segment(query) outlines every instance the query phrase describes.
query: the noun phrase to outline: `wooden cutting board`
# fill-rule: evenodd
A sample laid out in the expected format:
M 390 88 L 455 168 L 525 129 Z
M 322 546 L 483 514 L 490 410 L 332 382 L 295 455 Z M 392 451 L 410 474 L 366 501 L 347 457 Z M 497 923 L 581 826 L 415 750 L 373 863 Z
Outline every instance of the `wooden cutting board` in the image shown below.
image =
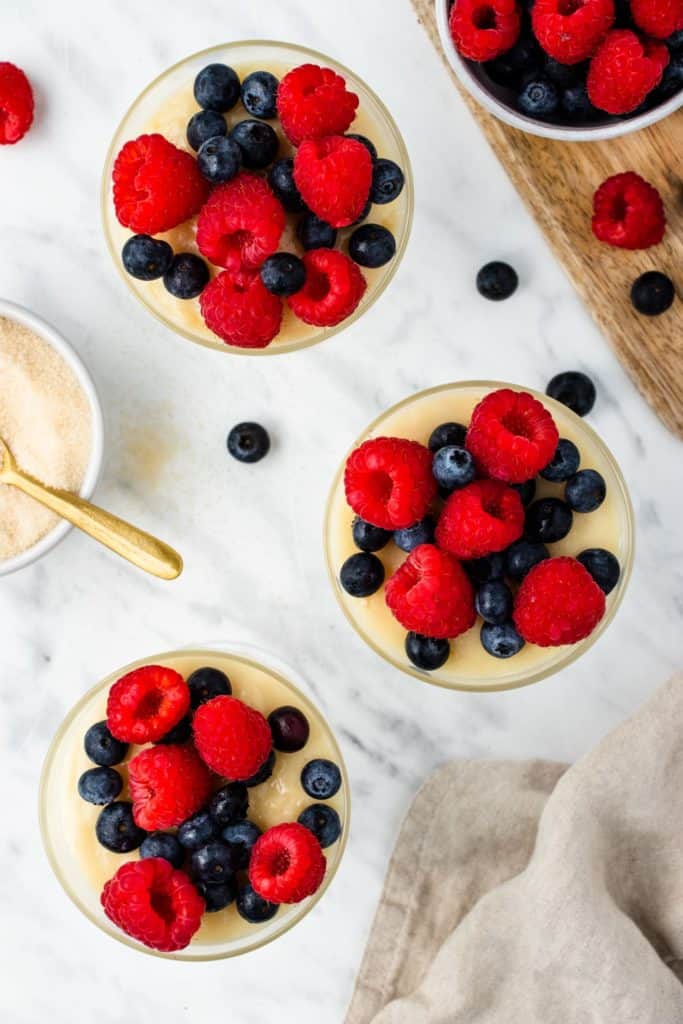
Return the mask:
M 464 100 L 476 116 L 492 148 L 538 222 L 554 252 L 641 392 L 671 431 L 683 438 L 683 108 L 651 128 L 613 140 L 593 143 L 568 143 L 538 138 L 511 127 L 491 116 L 463 90 L 449 67 L 439 41 L 433 0 L 411 0 L 418 18 L 447 67 Z M 590 231 L 593 192 L 606 177 L 627 170 L 635 170 L 659 189 L 667 212 L 668 224 L 664 242 L 655 247 L 638 253 L 599 244 Z M 677 297 L 669 311 L 652 319 L 638 314 L 630 303 L 630 290 L 633 280 L 644 271 L 654 269 L 669 274 L 678 289 Z

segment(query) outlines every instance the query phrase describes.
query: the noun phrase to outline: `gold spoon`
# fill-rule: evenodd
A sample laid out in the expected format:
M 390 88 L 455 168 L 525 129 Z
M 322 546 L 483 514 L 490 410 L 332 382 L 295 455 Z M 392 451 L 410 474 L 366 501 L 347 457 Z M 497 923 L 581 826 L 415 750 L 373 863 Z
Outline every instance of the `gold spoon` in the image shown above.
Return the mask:
M 181 556 L 166 544 L 108 512 L 94 505 L 77 495 L 64 490 L 47 486 L 19 467 L 5 441 L 0 437 L 0 481 L 16 487 L 48 508 L 119 555 L 148 573 L 164 579 L 174 579 L 182 573 L 183 563 Z

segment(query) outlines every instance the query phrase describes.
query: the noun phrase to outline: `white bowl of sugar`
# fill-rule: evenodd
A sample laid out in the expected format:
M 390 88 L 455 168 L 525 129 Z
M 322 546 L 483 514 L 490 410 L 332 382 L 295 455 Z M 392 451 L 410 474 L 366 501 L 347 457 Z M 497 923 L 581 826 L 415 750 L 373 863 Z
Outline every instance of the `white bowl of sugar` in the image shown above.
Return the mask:
M 8 444 L 20 466 L 46 484 L 91 497 L 100 473 L 103 451 L 103 424 L 101 407 L 92 378 L 72 347 L 56 329 L 36 315 L 18 304 L 0 298 L 0 434 Z M 71 527 L 12 486 L 0 483 L 0 576 L 14 572 L 41 558 L 64 537 Z

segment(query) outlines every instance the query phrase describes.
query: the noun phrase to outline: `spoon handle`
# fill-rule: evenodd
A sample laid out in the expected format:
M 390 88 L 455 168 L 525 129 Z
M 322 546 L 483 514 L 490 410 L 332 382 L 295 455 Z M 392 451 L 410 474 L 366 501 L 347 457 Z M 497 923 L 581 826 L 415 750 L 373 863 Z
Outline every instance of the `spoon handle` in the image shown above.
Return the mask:
M 163 542 L 75 494 L 45 485 L 24 471 L 14 468 L 2 472 L 3 482 L 13 485 L 136 566 L 151 574 L 164 579 L 174 579 L 182 573 L 183 561 L 179 554 Z

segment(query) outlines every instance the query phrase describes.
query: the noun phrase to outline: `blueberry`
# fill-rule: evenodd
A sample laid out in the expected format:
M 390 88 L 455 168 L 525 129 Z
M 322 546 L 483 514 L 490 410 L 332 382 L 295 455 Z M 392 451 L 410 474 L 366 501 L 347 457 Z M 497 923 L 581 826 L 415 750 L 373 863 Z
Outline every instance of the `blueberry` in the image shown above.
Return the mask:
M 483 647 L 491 655 L 498 658 L 508 658 L 518 653 L 524 645 L 524 641 L 512 622 L 493 624 L 484 622 L 481 628 L 480 638 Z
M 298 239 L 305 250 L 321 248 L 333 248 L 336 242 L 337 230 L 311 212 L 307 212 L 300 220 L 296 230 Z
M 673 95 L 683 88 L 683 53 L 679 52 L 672 52 L 671 58 L 663 74 L 662 80 L 657 89 L 657 95 L 660 100 L 665 99 Z
M 110 851 L 117 853 L 124 853 L 129 852 L 139 847 L 146 836 L 146 832 L 135 824 L 132 811 L 132 803 L 125 801 L 117 801 L 109 804 L 103 808 L 98 817 L 95 828 L 96 836 L 100 844 Z
M 279 82 L 274 75 L 266 71 L 254 71 L 242 81 L 241 94 L 242 103 L 248 113 L 257 118 L 266 119 L 275 118 L 277 114 L 276 101 Z
M 221 833 L 222 839 L 233 848 L 237 865 L 237 870 L 242 870 L 248 867 L 252 848 L 261 834 L 261 830 L 252 822 L 246 819 L 242 819 L 231 823 L 224 828 Z
M 169 267 L 173 258 L 173 249 L 166 241 L 155 239 L 145 234 L 137 234 L 127 240 L 122 249 L 122 262 L 127 273 L 139 280 L 148 281 L 160 278 L 165 274 Z
M 189 145 L 196 151 L 210 139 L 227 135 L 227 124 L 222 114 L 212 110 L 200 110 L 191 117 L 186 130 L 186 135 Z
M 584 121 L 594 118 L 598 112 L 589 99 L 587 89 L 585 83 L 579 83 L 563 90 L 560 101 L 561 107 L 563 111 L 571 120 Z
M 254 892 L 250 884 L 246 881 L 238 890 L 236 908 L 241 917 L 247 921 L 256 924 L 264 922 L 273 918 L 279 909 L 279 905 L 267 901 Z
M 273 710 L 268 717 L 268 721 L 273 739 L 273 743 L 276 750 L 287 753 L 297 752 L 305 746 L 309 737 L 309 724 L 305 715 L 296 707 L 286 705 Z
M 199 72 L 195 79 L 194 86 L 194 96 L 200 107 L 220 112 L 228 111 L 235 105 L 240 95 L 240 84 L 238 76 L 233 69 L 223 64 L 215 63 L 207 66 Z
M 370 198 L 371 203 L 380 205 L 389 203 L 395 200 L 402 191 L 404 184 L 404 175 L 400 167 L 393 161 L 383 158 L 379 158 L 374 162 Z
M 235 851 L 227 844 L 219 840 L 212 840 L 193 852 L 191 858 L 191 870 L 193 878 L 199 881 L 207 883 L 223 883 L 233 875 L 237 868 L 238 858 Z
M 554 497 L 546 497 L 535 501 L 526 509 L 525 526 L 525 536 L 530 541 L 544 544 L 557 542 L 567 536 L 571 529 L 573 520 L 571 507 L 566 502 Z
M 112 767 L 96 767 L 85 771 L 78 780 L 78 793 L 82 799 L 92 804 L 101 805 L 108 804 L 115 800 L 120 793 L 123 785 L 120 774 Z
M 396 244 L 393 234 L 385 227 L 375 224 L 363 224 L 352 233 L 349 240 L 349 254 L 356 263 L 366 268 L 378 268 L 389 262 L 396 253 Z
M 585 63 L 573 64 L 563 64 L 551 57 L 547 57 L 543 69 L 545 76 L 561 89 L 566 89 L 576 84 L 581 80 L 585 81 L 587 69 Z
M 236 820 L 244 818 L 247 814 L 249 803 L 249 796 L 246 785 L 241 782 L 231 782 L 215 792 L 210 801 L 208 807 L 209 813 L 218 826 L 222 827 Z
M 274 162 L 268 172 L 267 178 L 272 190 L 287 212 L 303 212 L 306 208 L 294 181 L 293 172 L 293 158 L 287 157 Z
M 427 515 L 422 519 L 409 527 L 396 530 L 393 535 L 394 542 L 403 551 L 410 552 L 422 544 L 430 544 L 434 542 L 435 522 L 432 516 Z
M 376 592 L 383 585 L 385 574 L 384 566 L 378 557 L 370 553 L 362 552 L 353 555 L 346 559 L 340 570 L 340 582 L 344 590 L 353 597 L 366 597 Z
M 164 745 L 169 744 L 180 744 L 185 743 L 191 738 L 192 732 L 191 716 L 189 714 L 185 716 L 157 742 Z
M 209 270 L 204 260 L 192 253 L 177 253 L 163 277 L 164 286 L 174 297 L 185 300 L 194 298 L 200 294 L 209 280 Z
M 503 579 L 505 566 L 503 553 L 497 552 L 479 558 L 470 560 L 463 562 L 463 567 L 472 581 L 477 585 L 490 580 L 499 579 Z
M 563 482 L 576 473 L 580 463 L 580 454 L 576 445 L 571 440 L 560 438 L 555 453 L 549 464 L 542 470 L 540 475 L 545 479 L 552 482 Z
M 595 511 L 604 501 L 606 494 L 606 486 L 605 481 L 601 474 L 592 469 L 578 471 L 567 483 L 565 489 L 565 498 L 570 507 L 575 511 L 581 513 L 589 513 Z
M 84 738 L 84 749 L 89 759 L 98 765 L 110 767 L 123 761 L 128 751 L 128 744 L 115 739 L 109 730 L 105 720 L 91 726 L 87 731 Z
M 257 120 L 246 120 L 237 123 L 232 130 L 230 138 L 237 143 L 241 151 L 243 167 L 252 170 L 263 169 L 273 162 L 277 154 L 279 147 L 278 137 L 273 128 L 269 125 Z
M 477 592 L 475 603 L 477 613 L 487 622 L 493 624 L 501 624 L 510 619 L 512 613 L 513 603 L 512 593 L 505 583 L 499 580 L 493 580 L 482 584 Z
M 447 639 L 432 638 L 413 632 L 407 632 L 405 643 L 405 650 L 408 658 L 417 668 L 428 671 L 432 671 L 441 667 L 448 659 L 450 655 L 450 645 Z
M 448 445 L 439 449 L 433 456 L 432 473 L 439 486 L 447 491 L 451 491 L 464 486 L 472 481 L 475 476 L 475 464 L 472 456 L 465 448 L 455 445 Z
M 361 143 L 368 151 L 374 163 L 377 159 L 378 155 L 377 150 L 373 142 L 363 135 L 355 133 L 347 133 L 346 137 Z
M 521 581 L 535 565 L 549 557 L 549 552 L 543 543 L 534 543 L 525 539 L 521 539 L 508 547 L 505 552 L 505 575 L 516 581 Z
M 227 182 L 236 176 L 240 169 L 242 161 L 242 152 L 239 146 L 233 139 L 222 136 L 216 136 L 210 138 L 201 145 L 197 155 L 197 165 L 203 177 L 212 184 L 219 184 Z
M 546 394 L 567 407 L 576 414 L 583 417 L 591 411 L 594 405 L 596 397 L 596 388 L 591 379 L 585 374 L 579 371 L 566 371 L 553 377 L 546 388 Z
M 534 478 L 517 484 L 511 484 L 510 486 L 519 493 L 522 503 L 526 508 L 533 500 L 536 493 L 536 481 Z
M 316 799 L 323 800 L 329 799 L 337 793 L 341 785 L 342 779 L 338 766 L 328 759 L 317 758 L 308 762 L 304 767 L 301 773 L 301 784 L 305 792 L 310 796 Z
M 266 289 L 274 295 L 286 297 L 298 292 L 304 285 L 306 278 L 306 272 L 304 264 L 300 258 L 288 252 L 280 252 L 267 257 L 260 269 L 261 280 Z
M 321 804 L 313 804 L 306 808 L 296 820 L 314 834 L 323 849 L 332 845 L 339 837 L 341 833 L 341 822 L 338 814 L 334 808 Z
M 620 579 L 620 566 L 616 557 L 608 550 L 601 548 L 584 549 L 577 557 L 578 561 L 582 563 L 605 594 L 609 594 L 614 588 Z
M 271 752 L 256 773 L 255 773 L 244 782 L 244 785 L 250 788 L 261 784 L 272 776 L 275 764 L 275 752 L 271 750 Z
M 549 79 L 538 76 L 528 80 L 517 97 L 518 106 L 521 112 L 532 118 L 548 118 L 557 110 L 559 103 L 558 89 Z
M 632 285 L 631 292 L 631 300 L 635 309 L 642 314 L 649 316 L 659 315 L 669 309 L 675 299 L 675 291 L 671 279 L 663 273 L 656 271 L 648 271 L 639 276 Z
M 509 298 L 516 290 L 518 286 L 518 276 L 515 270 L 507 263 L 500 261 L 486 263 L 479 271 L 476 278 L 476 286 L 479 293 L 488 300 L 499 301 Z
M 244 463 L 254 463 L 260 461 L 268 452 L 270 448 L 270 439 L 267 431 L 260 424 L 253 422 L 243 422 L 232 428 L 228 436 L 227 445 L 229 453 L 237 460 Z
M 453 422 L 449 422 L 438 425 L 432 432 L 428 442 L 428 446 L 433 453 L 444 447 L 449 446 L 457 446 L 461 447 L 464 445 L 467 429 L 464 425 Z
M 392 532 L 375 526 L 355 515 L 352 526 L 352 534 L 355 545 L 362 551 L 369 552 L 374 552 L 383 548 L 393 536 Z
M 671 51 L 676 52 L 683 49 L 683 29 L 682 29 L 675 32 L 665 40 Z
M 533 34 L 529 33 L 521 36 L 512 48 L 498 57 L 485 63 L 484 67 L 490 78 L 497 84 L 512 87 L 518 84 L 522 74 L 533 74 L 540 70 L 542 61 L 542 51 Z
M 162 858 L 168 861 L 176 869 L 182 867 L 185 856 L 183 848 L 175 835 L 165 832 L 158 831 L 149 834 L 145 837 L 140 847 L 140 855 L 141 859 L 152 858 Z
M 226 881 L 220 882 L 207 882 L 199 880 L 195 880 L 195 887 L 205 901 L 205 912 L 210 913 L 220 911 L 229 905 L 235 900 L 237 892 L 237 884 L 234 878 L 230 877 Z
M 217 696 L 228 695 L 232 693 L 231 683 L 227 675 L 220 670 L 209 666 L 204 666 L 193 671 L 186 681 L 190 692 L 191 707 L 195 709 Z
M 208 811 L 204 810 L 198 812 L 180 825 L 177 832 L 177 837 L 184 849 L 195 850 L 203 846 L 217 835 L 217 826 Z

